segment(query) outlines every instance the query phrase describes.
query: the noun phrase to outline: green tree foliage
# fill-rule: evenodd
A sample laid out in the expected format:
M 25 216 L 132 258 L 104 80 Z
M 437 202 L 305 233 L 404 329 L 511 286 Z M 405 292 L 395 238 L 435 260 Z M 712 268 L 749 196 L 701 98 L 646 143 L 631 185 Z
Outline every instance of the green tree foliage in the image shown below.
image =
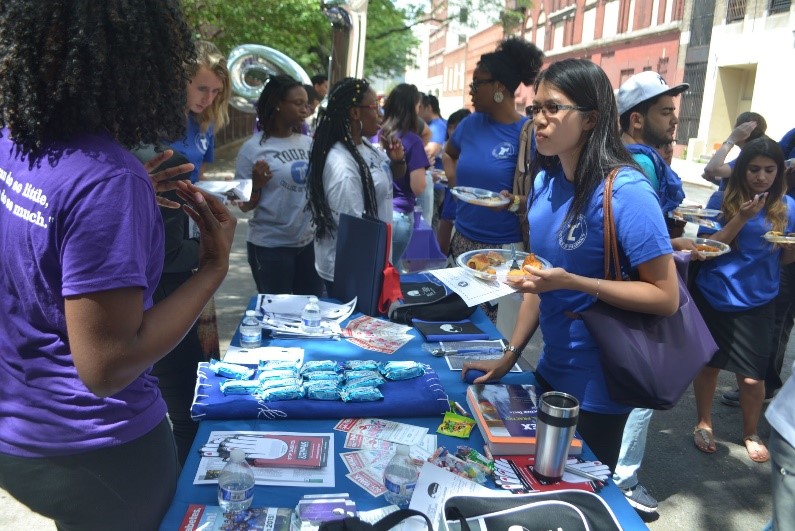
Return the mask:
M 331 44 L 331 24 L 322 12 L 320 0 L 183 0 L 185 13 L 197 36 L 212 41 L 225 53 L 241 44 L 262 44 L 279 50 L 298 62 L 310 74 L 327 71 Z M 418 44 L 410 29 L 412 12 L 396 7 L 391 0 L 370 0 L 368 9 L 367 32 L 365 51 L 365 75 L 389 77 L 400 75 L 411 62 L 410 50 Z

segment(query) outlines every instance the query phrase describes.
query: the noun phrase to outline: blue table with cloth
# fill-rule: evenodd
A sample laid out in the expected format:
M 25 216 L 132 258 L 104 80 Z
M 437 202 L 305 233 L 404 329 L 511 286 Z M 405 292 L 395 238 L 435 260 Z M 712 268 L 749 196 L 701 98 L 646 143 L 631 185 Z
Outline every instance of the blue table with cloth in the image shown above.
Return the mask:
M 457 446 L 464 444 L 480 450 L 483 446 L 483 439 L 478 429 L 474 428 L 469 440 L 435 434 L 442 418 L 442 413 L 418 416 L 411 397 L 406 397 L 400 409 L 401 414 L 380 415 L 377 407 L 364 415 L 349 415 L 345 409 L 346 404 L 336 403 L 336 408 L 346 413 L 328 418 L 280 418 L 276 420 L 249 418 L 201 421 L 192 449 L 178 481 L 176 495 L 159 528 L 164 531 L 178 530 L 189 504 L 217 505 L 217 485 L 194 485 L 193 481 L 200 462 L 199 450 L 213 431 L 274 431 L 316 433 L 334 433 L 336 453 L 344 451 L 345 433 L 332 430 L 341 417 L 369 416 L 386 418 L 413 425 L 427 427 L 430 434 L 437 435 L 437 446 L 443 446 L 454 452 Z M 433 369 L 431 377 L 436 378 L 451 399 L 466 407 L 465 393 L 467 384 L 460 379 L 461 372 L 450 371 L 444 359 L 434 357 L 421 349 L 423 338 L 413 329 L 413 339 L 391 355 L 365 350 L 345 340 L 336 341 L 322 340 L 264 340 L 262 346 L 303 347 L 305 360 L 330 359 L 415 360 L 427 364 Z M 255 486 L 254 506 L 281 507 L 294 508 L 302 495 L 348 492 L 355 501 L 359 510 L 368 510 L 388 505 L 382 496 L 375 498 L 344 476 L 348 470 L 335 454 L 335 488 L 318 488 Z M 648 529 L 628 502 L 622 492 L 611 481 L 599 494 L 608 503 L 624 529 Z M 500 333 L 479 308 L 470 319 L 493 339 L 501 338 Z M 532 373 L 508 373 L 501 381 L 505 383 L 534 383 Z M 586 446 L 582 455 L 587 459 L 596 459 Z M 239 334 L 235 333 L 232 344 L 239 345 Z M 257 297 L 253 297 L 248 308 L 253 309 Z

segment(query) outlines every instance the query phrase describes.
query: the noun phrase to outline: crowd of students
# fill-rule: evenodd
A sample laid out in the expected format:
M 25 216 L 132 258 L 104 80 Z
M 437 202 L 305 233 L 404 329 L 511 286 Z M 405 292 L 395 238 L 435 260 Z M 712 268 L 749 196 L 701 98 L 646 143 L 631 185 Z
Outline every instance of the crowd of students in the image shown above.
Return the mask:
M 599 300 L 624 309 L 659 315 L 676 312 L 679 292 L 673 250 L 689 251 L 698 264 L 690 289 L 720 349 L 694 382 L 698 410 L 693 442 L 701 452 L 715 452 L 710 411 L 719 369 L 736 373 L 746 449 L 751 461 L 774 461 L 774 526 L 788 530 L 795 520 L 790 502 L 795 456 L 794 383 L 776 382 L 793 319 L 791 272 L 795 246 L 770 244 L 761 237 L 769 231 L 795 232 L 795 206 L 785 166 L 795 147 L 766 138 L 762 116 L 744 116 L 705 170 L 705 177 L 724 183 L 706 206 L 718 210 L 721 229 L 698 232 L 731 246 L 732 252 L 707 261 L 667 216 L 685 197 L 668 159 L 676 123 L 674 98 L 688 86 L 669 87 L 657 73 L 645 72 L 627 80 L 616 97 L 605 72 L 589 60 L 569 59 L 541 68 L 544 54 L 530 42 L 509 38 L 478 61 L 469 90 L 475 113 L 458 112 L 444 123 L 436 100 L 403 83 L 387 96 L 382 114 L 376 93 L 364 79 L 345 78 L 330 87 L 322 75 L 306 86 L 284 75 L 269 79 L 257 102 L 257 132 L 240 148 L 235 177 L 252 180 L 252 197 L 238 207 L 253 212 L 247 240 L 249 263 L 259 291 L 311 294 L 333 293 L 336 230 L 340 214 L 370 215 L 396 225 L 393 261 L 398 262 L 412 234 L 414 205 L 429 195 L 428 168 L 443 168 L 449 184 L 486 188 L 509 198 L 504 207 L 484 208 L 442 197 L 435 203 L 440 244 L 454 256 L 469 250 L 513 245 L 529 248 L 554 265 L 514 284 L 521 296 L 513 310 L 506 299 L 496 308 L 511 320 L 511 341 L 499 361 L 469 363 L 463 368 L 484 370 L 480 383 L 503 376 L 539 328 L 545 345 L 534 375 L 540 388 L 569 392 L 580 401 L 579 431 L 599 459 L 609 465 L 631 504 L 641 511 L 655 511 L 657 503 L 637 480 L 651 411 L 633 409 L 611 400 L 599 361 L 599 349 L 582 321 L 571 317 Z M 213 135 L 224 123 L 230 85 L 223 58 L 210 43 L 194 43 L 176 0 L 109 1 L 81 10 L 70 0 L 53 1 L 45 17 L 26 0 L 9 0 L 0 9 L 0 197 L 0 282 L 0 369 L 5 376 L 0 397 L 0 487 L 65 529 L 147 529 L 156 528 L 169 504 L 192 436 L 185 405 L 195 380 L 197 319 L 226 275 L 236 220 L 225 205 L 193 185 L 213 156 Z M 601 208 L 605 177 L 615 170 L 612 200 L 624 281 L 605 280 Z M 756 432 L 768 381 L 769 396 L 782 387 L 767 414 L 773 428 L 770 451 Z M 522 116 L 513 95 L 519 85 L 533 83 L 535 97 Z M 146 145 L 158 147 L 140 162 L 130 152 Z M 743 147 L 735 162 L 724 163 L 731 146 Z M 140 50 L 169 49 L 169 54 L 141 55 Z M 164 165 L 174 149 L 185 158 Z M 310 124 L 313 102 L 325 100 Z

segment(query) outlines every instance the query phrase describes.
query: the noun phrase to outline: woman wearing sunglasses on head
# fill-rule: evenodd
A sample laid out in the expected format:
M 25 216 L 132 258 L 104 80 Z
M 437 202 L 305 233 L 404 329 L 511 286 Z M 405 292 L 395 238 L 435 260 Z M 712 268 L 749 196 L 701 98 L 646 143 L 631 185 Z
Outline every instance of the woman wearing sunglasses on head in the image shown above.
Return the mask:
M 598 346 L 577 314 L 599 300 L 624 309 L 659 315 L 671 315 L 678 307 L 678 284 L 670 241 L 655 192 L 623 146 L 618 128 L 617 108 L 609 80 L 603 71 L 591 61 L 570 59 L 554 63 L 537 77 L 532 108 L 537 154 L 532 163 L 531 174 L 536 176 L 528 198 L 528 218 L 533 251 L 550 261 L 554 268 L 542 270 L 527 268 L 533 276 L 514 285 L 525 294 L 514 333 L 501 361 L 470 363 L 468 367 L 486 371 L 478 383 L 503 376 L 540 325 L 545 345 L 535 377 L 543 390 L 553 389 L 574 395 L 581 403 L 577 429 L 599 459 L 613 469 L 618 457 L 624 425 L 631 408 L 613 402 L 609 396 L 601 367 Z M 612 203 L 624 281 L 605 280 L 602 202 L 605 178 L 615 168 L 619 169 L 612 191 Z
M 527 118 L 516 111 L 514 94 L 520 84 L 530 85 L 542 64 L 544 54 L 531 43 L 520 39 L 511 38 L 502 42 L 494 52 L 483 55 L 475 68 L 470 86 L 470 94 L 475 112 L 460 123 L 446 145 L 443 160 L 450 187 L 463 186 L 483 189 L 498 193 L 504 190 L 512 190 L 521 130 Z M 470 204 L 460 200 L 456 202 L 455 232 L 450 245 L 450 252 L 454 259 L 462 253 L 475 249 L 498 248 L 511 243 L 523 246 L 517 215 L 519 203 L 512 203 L 509 208 L 491 208 Z M 496 319 L 496 309 L 486 308 L 490 318 Z

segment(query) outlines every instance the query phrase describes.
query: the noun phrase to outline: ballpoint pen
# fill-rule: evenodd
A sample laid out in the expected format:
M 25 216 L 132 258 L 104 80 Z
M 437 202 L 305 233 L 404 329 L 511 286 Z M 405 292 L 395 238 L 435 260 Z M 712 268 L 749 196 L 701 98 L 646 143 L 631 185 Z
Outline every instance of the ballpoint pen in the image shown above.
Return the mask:
M 606 483 L 606 477 L 604 480 L 603 478 L 576 468 L 570 465 L 565 465 L 564 470 L 575 475 L 595 481 L 603 484 Z

